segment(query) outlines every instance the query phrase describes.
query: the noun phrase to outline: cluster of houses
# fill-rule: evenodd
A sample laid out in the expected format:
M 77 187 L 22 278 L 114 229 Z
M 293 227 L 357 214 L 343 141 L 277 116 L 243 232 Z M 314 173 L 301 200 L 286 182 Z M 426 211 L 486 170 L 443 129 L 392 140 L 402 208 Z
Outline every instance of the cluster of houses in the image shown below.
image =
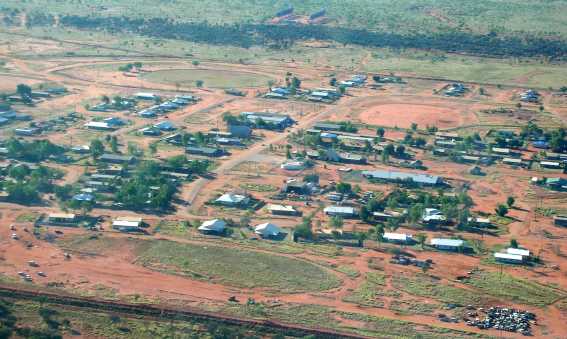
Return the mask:
M 351 76 L 351 78 L 343 81 L 339 81 L 339 86 L 352 87 L 359 87 L 363 86 L 366 82 L 367 80 L 367 76 L 363 74 L 358 74 Z
M 8 106 L 3 106 L 1 107 L 0 108 L 0 127 L 17 121 L 28 121 L 32 119 L 31 115 L 26 114 L 18 113 L 12 109 Z
M 289 127 L 293 126 L 295 122 L 289 115 L 285 114 L 266 112 L 242 112 L 240 115 L 241 119 L 249 126 L 260 129 L 266 129 L 282 131 Z
M 541 97 L 540 93 L 534 90 L 532 90 L 530 89 L 520 94 L 520 100 L 523 102 L 533 103 L 537 103 L 540 101 Z
M 108 117 L 100 121 L 89 121 L 83 126 L 88 129 L 100 131 L 104 131 L 111 132 L 116 130 L 127 124 L 121 118 L 115 117 Z
M 160 115 L 166 114 L 173 111 L 177 110 L 190 104 L 193 104 L 200 100 L 198 97 L 190 95 L 180 95 L 172 99 L 164 101 L 158 104 L 156 104 L 148 108 L 143 109 L 137 112 L 137 115 L 144 118 L 154 118 Z M 153 93 L 137 93 L 135 96 L 136 99 L 146 101 L 160 102 L 162 99 L 160 96 Z
M 529 250 L 518 248 L 513 248 L 511 247 L 506 249 L 501 252 L 494 253 L 494 259 L 498 262 L 510 264 L 524 264 L 528 263 L 531 259 L 531 254 Z
M 170 121 L 166 120 L 162 120 L 162 121 L 156 123 L 150 126 L 142 128 L 138 131 L 143 135 L 148 136 L 156 136 L 154 137 L 160 136 L 165 132 L 172 132 L 176 130 L 178 128 Z
M 42 90 L 32 90 L 29 96 L 24 96 L 16 94 L 8 96 L 6 99 L 7 102 L 16 103 L 37 103 L 51 98 L 57 96 L 65 95 L 69 91 L 64 87 L 55 87 Z
M 263 223 L 258 225 L 253 228 L 255 234 L 263 238 L 270 239 L 278 239 L 284 237 L 287 233 L 283 231 L 280 227 L 275 224 L 271 223 Z M 203 222 L 198 228 L 199 231 L 205 234 L 220 235 L 224 234 L 228 226 L 225 220 L 218 219 L 214 219 Z
M 120 110 L 130 110 L 136 107 L 137 101 L 133 98 L 126 98 L 121 97 L 117 98 L 114 98 L 108 101 L 104 101 L 89 107 L 89 111 L 98 112 L 106 112 Z
M 69 112 L 68 114 L 50 118 L 46 120 L 42 121 L 31 121 L 27 127 L 23 127 L 15 128 L 13 131 L 16 136 L 25 137 L 30 137 L 35 136 L 52 131 L 60 132 L 65 130 L 69 126 L 74 124 L 81 119 L 77 112 Z M 29 116 L 28 120 L 32 120 Z
M 306 100 L 314 102 L 332 103 L 340 99 L 342 95 L 339 89 L 335 88 L 317 88 L 310 90 L 297 89 L 293 92 L 290 88 L 282 87 L 274 87 L 276 88 L 271 88 L 269 92 L 264 95 L 264 98 L 273 99 L 280 99 L 284 100 L 289 98 L 295 95 L 295 97 L 303 98 Z
M 503 164 L 515 167 L 527 168 L 536 163 L 541 169 L 552 169 L 559 170 L 567 168 L 567 154 L 546 152 L 542 159 L 538 161 L 523 159 L 521 151 L 506 147 L 489 147 L 486 143 L 476 139 L 472 141 L 471 149 L 467 151 L 456 149 L 463 140 L 458 134 L 449 132 L 436 132 L 435 137 L 435 147 L 432 154 L 442 157 L 447 156 L 452 156 L 455 161 L 462 163 L 467 163 L 475 165 L 491 166 L 495 161 L 499 161 Z M 514 133 L 509 131 L 499 131 L 495 134 L 506 138 L 505 140 L 512 141 L 516 137 Z M 549 146 L 548 142 L 543 139 L 532 142 L 533 147 L 547 149 Z M 480 169 L 475 167 L 471 170 L 471 174 L 478 175 Z

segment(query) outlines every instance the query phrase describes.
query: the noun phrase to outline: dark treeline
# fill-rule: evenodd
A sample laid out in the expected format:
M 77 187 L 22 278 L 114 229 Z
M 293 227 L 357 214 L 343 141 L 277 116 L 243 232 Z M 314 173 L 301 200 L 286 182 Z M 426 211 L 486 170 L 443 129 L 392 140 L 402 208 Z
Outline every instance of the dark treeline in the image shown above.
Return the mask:
M 166 39 L 175 39 L 221 45 L 230 45 L 248 48 L 254 45 L 261 45 L 276 48 L 285 48 L 297 41 L 310 39 L 334 41 L 343 44 L 352 44 L 373 47 L 386 47 L 398 49 L 410 49 L 410 48 L 499 57 L 527 57 L 544 56 L 556 60 L 564 59 L 567 55 L 567 45 L 565 41 L 530 37 L 503 37 L 492 33 L 485 35 L 478 35 L 462 32 L 449 32 L 414 35 L 410 35 L 326 26 L 306 25 L 280 25 L 258 24 L 214 25 L 206 22 L 196 23 L 179 23 L 165 18 L 141 19 L 133 19 L 125 17 L 98 17 L 64 16 L 60 18 L 60 25 L 79 29 L 92 30 L 103 29 L 112 32 L 128 32 Z M 45 25 L 48 17 L 41 15 L 36 20 L 31 14 L 28 20 L 32 25 Z

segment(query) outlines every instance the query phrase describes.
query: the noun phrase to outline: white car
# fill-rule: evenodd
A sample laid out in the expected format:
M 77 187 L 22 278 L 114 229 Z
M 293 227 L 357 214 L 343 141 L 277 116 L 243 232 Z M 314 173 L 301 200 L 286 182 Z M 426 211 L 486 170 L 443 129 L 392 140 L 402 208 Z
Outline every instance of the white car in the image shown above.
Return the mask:
M 16 233 L 13 233 L 11 236 L 12 239 L 17 240 L 19 239 Z

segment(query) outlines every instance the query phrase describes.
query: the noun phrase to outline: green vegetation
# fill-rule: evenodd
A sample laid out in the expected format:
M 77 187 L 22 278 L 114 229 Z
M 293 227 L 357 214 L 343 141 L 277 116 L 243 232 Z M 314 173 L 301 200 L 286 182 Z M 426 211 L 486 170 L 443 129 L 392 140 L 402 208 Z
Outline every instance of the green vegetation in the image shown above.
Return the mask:
M 400 314 L 405 315 L 410 315 L 414 314 L 430 316 L 441 307 L 437 304 L 425 303 L 418 300 L 411 300 L 407 301 L 399 300 L 392 300 L 390 305 L 390 309 Z
M 138 248 L 140 254 L 136 263 L 158 270 L 170 273 L 184 275 L 244 288 L 266 288 L 280 292 L 322 291 L 339 286 L 340 282 L 337 277 L 312 264 L 290 258 L 245 250 L 239 250 L 211 245 L 202 246 L 164 241 L 157 242 L 145 242 Z
M 408 338 L 432 339 L 445 338 L 459 339 L 472 338 L 487 338 L 487 336 L 481 334 L 477 334 L 426 325 L 419 325 L 404 321 L 394 319 L 382 318 L 355 313 L 340 313 L 339 315 L 343 318 L 357 321 L 361 321 L 365 323 L 365 328 L 356 328 L 355 332 L 359 334 L 374 337 L 393 339 Z
M 566 297 L 567 293 L 548 286 L 524 279 L 514 277 L 506 273 L 502 273 L 483 271 L 477 271 L 466 282 L 480 290 L 483 294 L 487 294 L 494 297 L 507 300 L 517 303 L 542 307 L 550 304 L 562 297 Z
M 483 297 L 473 291 L 446 284 L 428 275 L 422 274 L 418 274 L 413 276 L 393 276 L 393 284 L 395 288 L 412 295 L 431 298 L 447 304 L 467 305 L 472 304 L 480 305 L 484 302 Z
M 53 180 L 60 179 L 63 175 L 62 171 L 43 166 L 32 167 L 24 164 L 11 165 L 6 176 L 12 180 L 6 181 L 0 181 L 0 191 L 5 190 L 8 194 L 8 200 L 12 202 L 29 205 L 40 202 L 43 193 L 52 193 L 58 187 L 53 184 Z
M 248 183 L 244 183 L 240 185 L 240 189 L 241 188 L 248 191 L 257 192 L 273 192 L 277 190 L 278 189 L 274 186 L 269 184 L 262 184 Z
M 245 338 L 256 338 L 256 335 L 275 335 L 266 329 L 256 328 L 252 329 L 245 326 L 231 326 L 223 323 L 212 321 L 199 322 L 190 320 L 178 320 L 158 321 L 116 314 L 108 314 L 86 309 L 69 309 L 51 304 L 42 304 L 31 301 L 18 301 L 11 303 L 0 303 L 0 309 L 2 313 L 2 325 L 0 333 L 6 339 L 13 322 L 17 319 L 18 325 L 14 332 L 18 337 L 52 339 L 75 336 L 96 337 L 113 339 L 124 338 L 185 338 L 225 338 L 230 339 Z
M 360 277 L 360 272 L 353 267 L 348 265 L 341 265 L 336 268 L 336 270 L 347 275 L 348 277 L 353 278 L 357 278 L 359 275 Z
M 261 22 L 274 16 L 276 12 L 290 5 L 294 7 L 296 14 L 309 15 L 323 8 L 327 8 L 327 16 L 337 20 L 339 24 L 355 27 L 405 33 L 423 32 L 428 33 L 446 30 L 472 31 L 479 33 L 494 31 L 500 34 L 510 34 L 523 31 L 534 34 L 552 34 L 550 30 L 563 37 L 567 36 L 567 26 L 561 13 L 567 12 L 567 5 L 561 1 L 542 2 L 516 1 L 501 1 L 496 5 L 488 0 L 482 0 L 464 3 L 457 0 L 448 0 L 441 2 L 433 0 L 420 1 L 410 0 L 397 1 L 393 0 L 352 0 L 347 6 L 340 0 L 325 1 L 319 0 L 309 0 L 273 1 L 263 0 L 246 3 L 234 0 L 213 0 L 206 3 L 196 2 L 169 2 L 158 12 L 143 0 L 104 0 L 99 3 L 97 15 L 104 16 L 120 16 L 122 12 L 136 18 L 149 18 L 162 17 L 190 22 L 201 21 L 205 18 L 212 23 L 238 23 Z M 48 15 L 63 14 L 83 15 L 92 11 L 89 4 L 80 2 L 71 4 L 54 0 L 34 0 L 23 2 L 16 0 L 4 0 L 2 7 L 28 12 L 40 12 Z
M 380 307 L 384 307 L 384 302 L 379 298 L 383 296 L 398 294 L 395 292 L 386 292 L 384 289 L 386 282 L 386 278 L 384 274 L 379 272 L 371 272 L 366 275 L 365 281 L 354 291 L 351 294 L 344 298 L 344 301 L 351 302 L 365 306 Z
M 149 81 L 162 83 L 173 84 L 177 83 L 184 86 L 196 86 L 198 81 L 203 81 L 204 85 L 211 88 L 229 88 L 252 87 L 259 87 L 264 86 L 271 79 L 265 75 L 239 71 L 216 70 L 208 69 L 171 69 L 169 70 L 160 70 L 144 74 L 144 78 Z

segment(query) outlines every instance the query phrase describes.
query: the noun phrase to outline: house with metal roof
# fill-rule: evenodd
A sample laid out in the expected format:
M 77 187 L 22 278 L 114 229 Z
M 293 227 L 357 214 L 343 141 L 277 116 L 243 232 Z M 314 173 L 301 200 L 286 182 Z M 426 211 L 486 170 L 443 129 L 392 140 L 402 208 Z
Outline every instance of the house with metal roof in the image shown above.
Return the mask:
M 379 170 L 373 171 L 363 171 L 362 174 L 365 177 L 369 179 L 379 180 L 391 182 L 411 181 L 417 184 L 434 186 L 443 184 L 442 178 L 438 176 L 433 176 L 425 174 L 421 174 L 406 172 L 391 171 Z
M 554 223 L 554 225 L 559 226 L 567 227 L 567 216 L 562 215 L 558 215 L 553 217 Z
M 152 126 L 162 131 L 172 131 L 176 129 L 175 125 L 172 122 L 168 121 L 160 121 Z
M 144 230 L 142 230 L 143 222 L 142 218 L 138 217 L 117 217 L 112 223 L 112 228 L 121 232 L 140 232 Z
M 52 213 L 48 215 L 47 220 L 48 223 L 54 225 L 71 225 L 75 224 L 79 220 L 78 219 L 75 214 L 57 213 Z
M 463 240 L 457 239 L 434 238 L 433 238 L 430 242 L 431 246 L 432 246 L 440 250 L 454 251 L 458 251 L 463 249 L 465 247 L 465 243 Z
M 116 126 L 108 124 L 107 122 L 102 122 L 93 121 L 86 123 L 84 126 L 89 129 L 95 130 L 108 131 L 113 131 L 117 129 Z
M 296 216 L 301 214 L 295 207 L 291 206 L 281 205 L 275 204 L 271 204 L 267 206 L 267 210 L 273 215 Z
M 495 254 L 494 252 L 494 259 L 498 262 L 500 262 L 510 264 L 522 264 L 524 263 L 524 259 L 521 255 L 517 255 L 513 254 L 496 252 Z
M 263 238 L 275 238 L 283 234 L 284 233 L 282 229 L 278 226 L 272 223 L 262 223 L 264 224 L 257 225 L 254 230 L 254 233 L 262 237 Z
M 409 244 L 414 242 L 412 235 L 410 235 L 402 233 L 393 233 L 385 232 L 383 235 L 383 239 L 388 242 L 392 243 L 403 244 Z
M 324 123 L 318 122 L 320 123 L 316 123 L 313 127 L 313 129 L 321 131 L 340 131 L 341 129 L 341 125 L 337 124 L 329 123 Z
M 112 154 L 107 153 L 102 155 L 102 156 L 98 158 L 99 161 L 108 163 L 125 164 L 133 163 L 136 159 L 132 156 L 127 156 Z
M 209 220 L 202 223 L 198 230 L 203 233 L 208 234 L 222 234 L 225 230 L 227 225 L 225 221 L 220 219 L 212 219 L 214 220 Z
M 324 209 L 324 213 L 329 216 L 335 216 L 345 218 L 355 218 L 359 215 L 356 209 L 352 207 L 346 206 L 329 206 Z
M 82 193 L 74 195 L 72 199 L 76 201 L 83 202 L 90 202 L 94 201 L 95 198 L 93 194 L 85 193 Z
M 215 200 L 215 203 L 226 206 L 233 207 L 240 207 L 248 205 L 250 202 L 250 198 L 247 196 L 238 194 L 230 193 L 226 193 L 221 196 Z
M 530 251 L 526 249 L 518 248 L 513 248 L 511 247 L 506 249 L 506 253 L 514 255 L 519 255 L 525 258 L 526 259 L 530 257 L 531 255 Z
M 210 157 L 219 157 L 224 155 L 225 153 L 222 149 L 207 147 L 191 146 L 187 146 L 186 149 L 186 153 L 194 155 L 198 155 Z

